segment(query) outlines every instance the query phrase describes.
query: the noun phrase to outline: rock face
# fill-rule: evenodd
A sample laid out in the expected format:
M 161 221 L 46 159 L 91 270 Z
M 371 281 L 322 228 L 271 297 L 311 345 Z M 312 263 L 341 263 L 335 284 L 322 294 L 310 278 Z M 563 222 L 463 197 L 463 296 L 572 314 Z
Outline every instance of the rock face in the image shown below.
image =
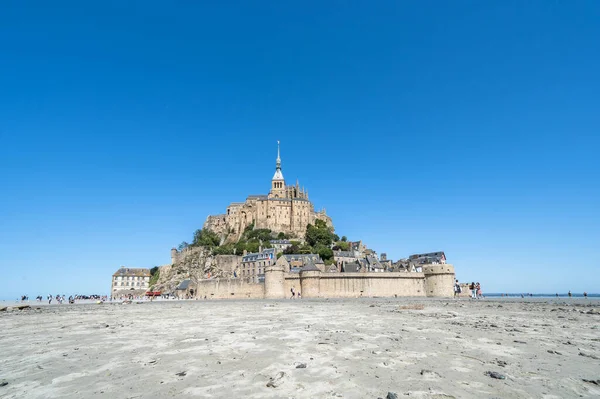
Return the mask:
M 179 252 L 172 265 L 161 266 L 159 278 L 157 282 L 153 287 L 153 291 L 160 291 L 166 293 L 174 292 L 177 287 L 183 280 L 190 279 L 195 284 L 197 281 L 208 278 L 226 278 L 233 277 L 235 271 L 241 260 L 241 256 L 231 255 L 221 255 L 213 256 L 210 250 L 200 247 L 189 247 L 183 251 Z

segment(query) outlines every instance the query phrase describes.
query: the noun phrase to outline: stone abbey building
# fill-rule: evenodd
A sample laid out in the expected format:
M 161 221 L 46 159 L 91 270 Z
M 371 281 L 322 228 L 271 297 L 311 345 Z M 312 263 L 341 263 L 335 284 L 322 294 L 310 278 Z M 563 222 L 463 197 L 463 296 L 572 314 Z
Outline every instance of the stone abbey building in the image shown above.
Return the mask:
M 234 242 L 238 240 L 246 227 L 254 223 L 254 229 L 269 229 L 275 232 L 283 232 L 293 237 L 300 238 L 304 237 L 307 225 L 313 224 L 317 218 L 325 221 L 328 225 L 333 227 L 331 218 L 327 216 L 325 210 L 316 212 L 312 203 L 309 199 L 308 190 L 301 189 L 298 182 L 294 185 L 286 185 L 281 168 L 281 161 L 278 141 L 278 148 L 275 173 L 272 179 L 270 192 L 266 195 L 249 195 L 245 202 L 234 202 L 228 206 L 225 214 L 209 216 L 204 224 L 203 228 L 212 230 L 221 236 L 224 242 Z

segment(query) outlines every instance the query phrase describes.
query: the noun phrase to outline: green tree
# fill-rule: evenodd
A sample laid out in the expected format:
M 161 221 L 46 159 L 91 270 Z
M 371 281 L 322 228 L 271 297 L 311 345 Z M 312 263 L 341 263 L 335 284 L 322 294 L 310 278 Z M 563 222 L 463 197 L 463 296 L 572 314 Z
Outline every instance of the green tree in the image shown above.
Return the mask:
M 260 242 L 257 240 L 251 240 L 253 241 L 248 241 L 246 244 L 246 249 L 248 253 L 257 253 L 259 250 Z
M 269 242 L 272 238 L 272 233 L 270 229 L 257 229 L 244 233 L 245 238 L 249 240 L 252 239 L 258 239 L 265 242 Z
M 348 251 L 350 250 L 350 244 L 347 242 L 341 241 L 339 241 L 334 245 L 333 250 Z
M 179 245 L 178 250 L 181 251 L 189 246 L 189 244 L 185 241 L 184 241 Z
M 279 232 L 277 236 L 277 239 L 281 240 L 288 239 L 288 236 L 283 232 Z
M 314 250 L 324 261 L 333 258 L 333 250 L 328 246 L 326 246 L 322 244 L 317 244 L 314 248 Z
M 217 234 L 210 230 L 206 229 L 199 229 L 195 231 L 192 246 L 196 246 L 211 247 L 219 246 L 220 242 L 220 238 Z
M 286 254 L 298 254 L 299 252 L 299 245 L 296 245 L 294 244 L 284 249 L 283 253 Z
M 312 246 L 308 245 L 304 245 L 300 247 L 299 246 L 298 252 L 295 253 L 302 254 L 310 254 L 314 252 Z
M 278 259 L 282 256 L 284 255 L 282 254 L 284 253 L 280 252 L 276 254 L 276 259 Z
M 151 277 L 149 283 L 149 287 L 153 287 L 152 286 L 157 283 L 160 276 L 160 269 L 156 267 L 151 269 Z M 152 273 L 152 269 L 153 270 L 156 269 L 154 273 Z M 152 288 L 149 289 L 152 290 Z
M 325 222 L 317 219 L 315 225 L 308 224 L 305 236 L 306 241 L 310 246 L 314 246 L 317 244 L 321 244 L 327 246 L 331 246 L 334 236 L 329 227 L 326 226 Z
M 341 241 L 346 242 L 347 242 L 347 237 L 346 236 L 342 236 L 341 239 Z
M 235 248 L 233 244 L 227 244 L 222 246 L 216 247 L 213 250 L 213 255 L 229 255 L 233 254 Z

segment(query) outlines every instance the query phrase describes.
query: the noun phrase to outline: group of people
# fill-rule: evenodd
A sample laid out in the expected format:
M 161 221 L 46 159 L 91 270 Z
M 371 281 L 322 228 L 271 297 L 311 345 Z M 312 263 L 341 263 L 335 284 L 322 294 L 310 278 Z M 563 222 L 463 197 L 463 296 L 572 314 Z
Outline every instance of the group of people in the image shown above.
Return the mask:
M 61 304 L 68 301 L 68 303 L 73 304 L 77 300 L 97 300 L 106 301 L 107 297 L 98 295 L 70 295 L 67 299 L 66 295 L 59 295 L 61 294 L 53 295 L 51 294 L 46 297 L 48 304 L 52 304 L 53 300 L 56 303 Z M 28 302 L 29 300 L 28 295 L 22 295 L 20 299 L 21 302 Z M 43 296 L 39 295 L 35 298 L 37 302 L 41 302 L 44 300 Z
M 468 287 L 470 291 L 470 297 L 473 299 L 480 299 L 484 298 L 482 293 L 481 286 L 479 282 L 475 283 L 476 282 L 472 282 L 472 283 L 468 285 Z M 454 296 L 455 298 L 459 296 L 462 292 L 462 288 L 458 280 L 458 279 L 455 280 L 454 289 Z

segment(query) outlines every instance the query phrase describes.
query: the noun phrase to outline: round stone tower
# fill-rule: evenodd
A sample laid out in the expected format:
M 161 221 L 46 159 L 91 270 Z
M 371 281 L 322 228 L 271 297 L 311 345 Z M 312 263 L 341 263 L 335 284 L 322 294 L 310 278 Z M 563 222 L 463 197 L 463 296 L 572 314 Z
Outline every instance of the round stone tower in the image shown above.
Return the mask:
M 433 265 L 424 265 L 423 270 L 425 282 L 425 293 L 427 297 L 453 297 L 453 290 L 455 279 L 454 267 L 449 264 L 435 264 Z
M 302 298 L 316 298 L 320 296 L 320 274 L 321 272 L 310 259 L 303 267 L 300 272 L 300 278 L 301 292 Z
M 285 298 L 284 285 L 284 270 L 283 266 L 276 264 L 265 267 L 264 297 L 268 299 L 281 299 Z
M 174 246 L 171 250 L 171 264 L 175 264 L 177 260 L 178 256 L 178 252 L 176 248 Z

